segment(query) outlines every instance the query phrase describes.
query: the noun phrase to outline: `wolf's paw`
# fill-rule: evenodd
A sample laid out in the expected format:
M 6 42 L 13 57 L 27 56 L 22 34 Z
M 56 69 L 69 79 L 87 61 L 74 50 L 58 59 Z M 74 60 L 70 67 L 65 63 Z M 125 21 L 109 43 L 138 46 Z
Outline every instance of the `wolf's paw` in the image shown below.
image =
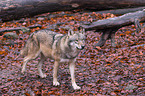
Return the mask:
M 53 81 L 53 86 L 57 86 L 61 84 L 57 81 Z
M 39 77 L 44 78 L 48 77 L 47 76 L 46 74 L 43 74 Z
M 25 72 L 25 70 L 22 69 L 21 72 L 23 75 Z
M 78 90 L 82 88 L 76 85 L 72 87 L 75 89 L 73 90 Z

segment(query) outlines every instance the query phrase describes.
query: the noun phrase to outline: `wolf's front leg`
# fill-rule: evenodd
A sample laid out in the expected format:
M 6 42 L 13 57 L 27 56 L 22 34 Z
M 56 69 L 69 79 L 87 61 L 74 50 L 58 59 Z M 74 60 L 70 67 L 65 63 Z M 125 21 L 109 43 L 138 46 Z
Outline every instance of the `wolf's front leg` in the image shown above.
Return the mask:
M 70 62 L 69 66 L 71 77 L 72 87 L 73 85 L 74 90 L 77 90 L 81 88 L 81 87 L 78 86 L 75 81 L 75 74 L 74 76 L 75 70 L 75 61 L 71 61 L 73 62 Z
M 57 75 L 59 64 L 58 60 L 57 62 L 56 60 L 54 63 L 53 76 L 53 85 L 56 86 L 60 85 L 60 84 L 57 79 Z

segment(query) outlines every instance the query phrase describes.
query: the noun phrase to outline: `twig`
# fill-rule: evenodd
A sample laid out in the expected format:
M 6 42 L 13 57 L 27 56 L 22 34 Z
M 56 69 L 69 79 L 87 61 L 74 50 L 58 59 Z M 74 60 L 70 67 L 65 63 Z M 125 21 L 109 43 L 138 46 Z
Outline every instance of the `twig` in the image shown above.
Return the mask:
M 145 44 L 140 44 L 142 45 L 136 45 L 134 46 L 121 48 L 121 49 L 125 50 L 125 49 L 129 48 L 133 49 L 131 48 L 143 47 L 145 47 Z
M 1 35 L 5 32 L 18 31 L 22 30 L 22 31 L 26 30 L 24 31 L 28 31 L 33 28 L 40 27 L 41 29 L 42 25 L 38 24 L 34 24 L 36 25 L 32 25 L 27 27 L 22 27 L 10 28 L 0 29 L 0 35 Z

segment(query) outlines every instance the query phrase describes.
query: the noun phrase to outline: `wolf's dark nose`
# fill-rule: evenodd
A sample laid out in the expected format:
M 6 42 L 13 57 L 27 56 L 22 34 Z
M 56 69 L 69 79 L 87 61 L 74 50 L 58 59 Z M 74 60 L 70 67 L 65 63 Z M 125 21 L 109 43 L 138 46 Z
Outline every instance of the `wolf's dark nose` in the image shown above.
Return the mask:
M 82 46 L 82 48 L 83 50 L 85 46 Z

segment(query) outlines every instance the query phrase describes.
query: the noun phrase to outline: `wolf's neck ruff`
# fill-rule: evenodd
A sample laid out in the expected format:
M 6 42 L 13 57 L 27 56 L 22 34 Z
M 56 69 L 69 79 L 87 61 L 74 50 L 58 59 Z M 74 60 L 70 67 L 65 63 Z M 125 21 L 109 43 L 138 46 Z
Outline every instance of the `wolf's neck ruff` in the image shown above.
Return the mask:
M 80 51 L 80 50 L 76 48 L 71 48 L 73 47 L 69 44 L 70 42 L 68 36 L 69 35 L 63 35 L 57 34 L 53 37 L 55 37 L 54 41 L 55 41 L 56 38 L 56 42 L 54 42 L 54 44 L 56 49 L 60 48 L 59 49 L 57 52 L 59 54 L 63 54 L 59 56 L 62 58 L 65 59 L 73 59 L 77 57 Z M 63 53 L 60 53 L 61 52 Z
M 62 57 L 65 59 L 73 59 L 77 57 L 79 53 L 80 52 L 77 52 L 73 54 L 73 50 L 70 50 L 69 53 L 65 53 Z M 71 51 L 72 51 L 72 52 L 71 53 Z

